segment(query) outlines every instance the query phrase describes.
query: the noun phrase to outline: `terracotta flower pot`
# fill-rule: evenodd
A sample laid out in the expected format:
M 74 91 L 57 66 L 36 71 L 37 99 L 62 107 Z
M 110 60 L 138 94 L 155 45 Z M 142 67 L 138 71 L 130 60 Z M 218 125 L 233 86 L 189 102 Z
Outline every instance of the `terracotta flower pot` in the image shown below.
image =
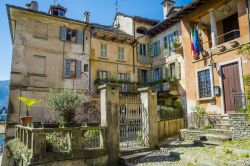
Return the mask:
M 220 52 L 224 52 L 226 49 L 227 48 L 223 45 L 219 46 L 218 48 Z
M 205 50 L 203 51 L 201 52 L 203 53 L 201 53 L 203 57 L 207 57 L 209 55 L 207 51 Z
M 230 45 L 232 48 L 236 48 L 239 44 L 238 41 L 232 41 L 231 43 L 230 41 Z
M 23 126 L 27 126 L 29 124 L 27 123 L 32 123 L 32 118 L 34 117 L 30 116 L 27 116 L 19 118 L 21 119 L 22 123 Z

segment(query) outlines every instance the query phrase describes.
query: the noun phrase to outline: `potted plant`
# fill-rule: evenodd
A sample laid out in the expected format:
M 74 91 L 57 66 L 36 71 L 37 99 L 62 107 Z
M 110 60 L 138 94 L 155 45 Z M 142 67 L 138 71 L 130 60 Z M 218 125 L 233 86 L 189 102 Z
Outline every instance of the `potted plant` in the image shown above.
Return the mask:
M 61 115 L 63 119 L 63 123 L 62 123 L 64 127 L 72 127 L 76 126 L 76 124 L 73 119 L 75 112 L 81 104 L 83 100 L 82 95 L 78 94 L 76 91 L 76 90 L 65 89 L 63 90 L 51 90 L 45 100 L 49 108 L 55 112 L 59 113 L 59 115 Z
M 232 41 L 229 43 L 232 48 L 236 48 L 239 44 L 239 42 L 237 41 Z
M 218 49 L 220 52 L 224 52 L 226 49 L 227 48 L 223 45 L 219 46 L 218 45 Z
M 84 125 L 91 126 L 96 126 L 100 125 L 100 108 L 99 104 L 95 103 L 91 101 L 86 101 L 88 102 L 83 102 L 77 111 L 76 111 L 74 119 L 77 123 Z
M 201 53 L 203 57 L 203 58 L 208 56 L 209 54 L 207 50 L 203 50 Z
M 27 126 L 29 122 L 30 124 L 32 121 L 32 116 L 29 116 L 29 109 L 34 105 L 41 102 L 43 100 L 35 98 L 34 98 L 18 97 L 18 98 L 26 107 L 26 116 L 20 117 L 20 118 L 22 122 L 23 126 Z
M 182 44 L 180 40 L 179 39 L 175 39 L 174 43 L 173 44 L 175 51 L 178 51 L 182 46 Z

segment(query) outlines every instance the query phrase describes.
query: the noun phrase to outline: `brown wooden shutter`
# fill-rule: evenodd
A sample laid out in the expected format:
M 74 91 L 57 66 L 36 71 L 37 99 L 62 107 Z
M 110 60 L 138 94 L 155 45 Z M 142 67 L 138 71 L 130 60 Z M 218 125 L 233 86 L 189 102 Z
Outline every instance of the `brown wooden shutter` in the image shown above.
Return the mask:
M 79 30 L 77 30 L 76 37 L 76 43 L 81 44 L 83 44 L 83 31 Z

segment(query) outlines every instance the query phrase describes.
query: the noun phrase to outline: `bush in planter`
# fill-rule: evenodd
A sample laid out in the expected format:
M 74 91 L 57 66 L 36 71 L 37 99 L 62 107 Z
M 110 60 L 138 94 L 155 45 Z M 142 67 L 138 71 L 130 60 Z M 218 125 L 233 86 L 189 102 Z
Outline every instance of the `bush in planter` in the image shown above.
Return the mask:
M 63 121 L 66 122 L 72 122 L 73 120 L 73 116 L 75 112 L 75 110 L 77 110 L 81 104 L 83 100 L 83 99 L 82 95 L 78 94 L 76 91 L 76 90 L 65 89 L 60 91 L 56 90 L 51 90 L 45 100 L 49 108 L 54 111 L 59 113 L 63 118 Z
M 100 108 L 99 104 L 89 101 L 82 103 L 81 105 L 76 112 L 74 118 L 75 121 L 80 124 L 90 124 L 92 123 L 96 124 L 100 124 Z
M 199 107 L 201 106 L 197 105 L 194 107 L 192 107 L 192 112 L 195 116 L 196 120 L 195 119 L 196 125 L 199 129 L 200 128 L 202 124 L 202 119 L 203 121 L 206 111 L 207 110 L 203 107 Z

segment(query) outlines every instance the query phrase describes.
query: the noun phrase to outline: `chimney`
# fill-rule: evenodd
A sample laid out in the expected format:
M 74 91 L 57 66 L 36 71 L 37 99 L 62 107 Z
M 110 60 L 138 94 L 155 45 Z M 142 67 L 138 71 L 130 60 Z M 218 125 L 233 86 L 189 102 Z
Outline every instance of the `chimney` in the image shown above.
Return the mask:
M 37 1 L 31 1 L 31 3 L 25 5 L 27 9 L 31 10 L 38 11 L 39 6 Z
M 163 11 L 164 19 L 166 19 L 170 11 L 174 6 L 175 2 L 174 0 L 165 0 L 161 3 L 163 6 Z
M 82 21 L 89 23 L 90 19 L 89 21 L 90 13 L 90 12 L 85 11 L 84 14 L 84 20 Z

